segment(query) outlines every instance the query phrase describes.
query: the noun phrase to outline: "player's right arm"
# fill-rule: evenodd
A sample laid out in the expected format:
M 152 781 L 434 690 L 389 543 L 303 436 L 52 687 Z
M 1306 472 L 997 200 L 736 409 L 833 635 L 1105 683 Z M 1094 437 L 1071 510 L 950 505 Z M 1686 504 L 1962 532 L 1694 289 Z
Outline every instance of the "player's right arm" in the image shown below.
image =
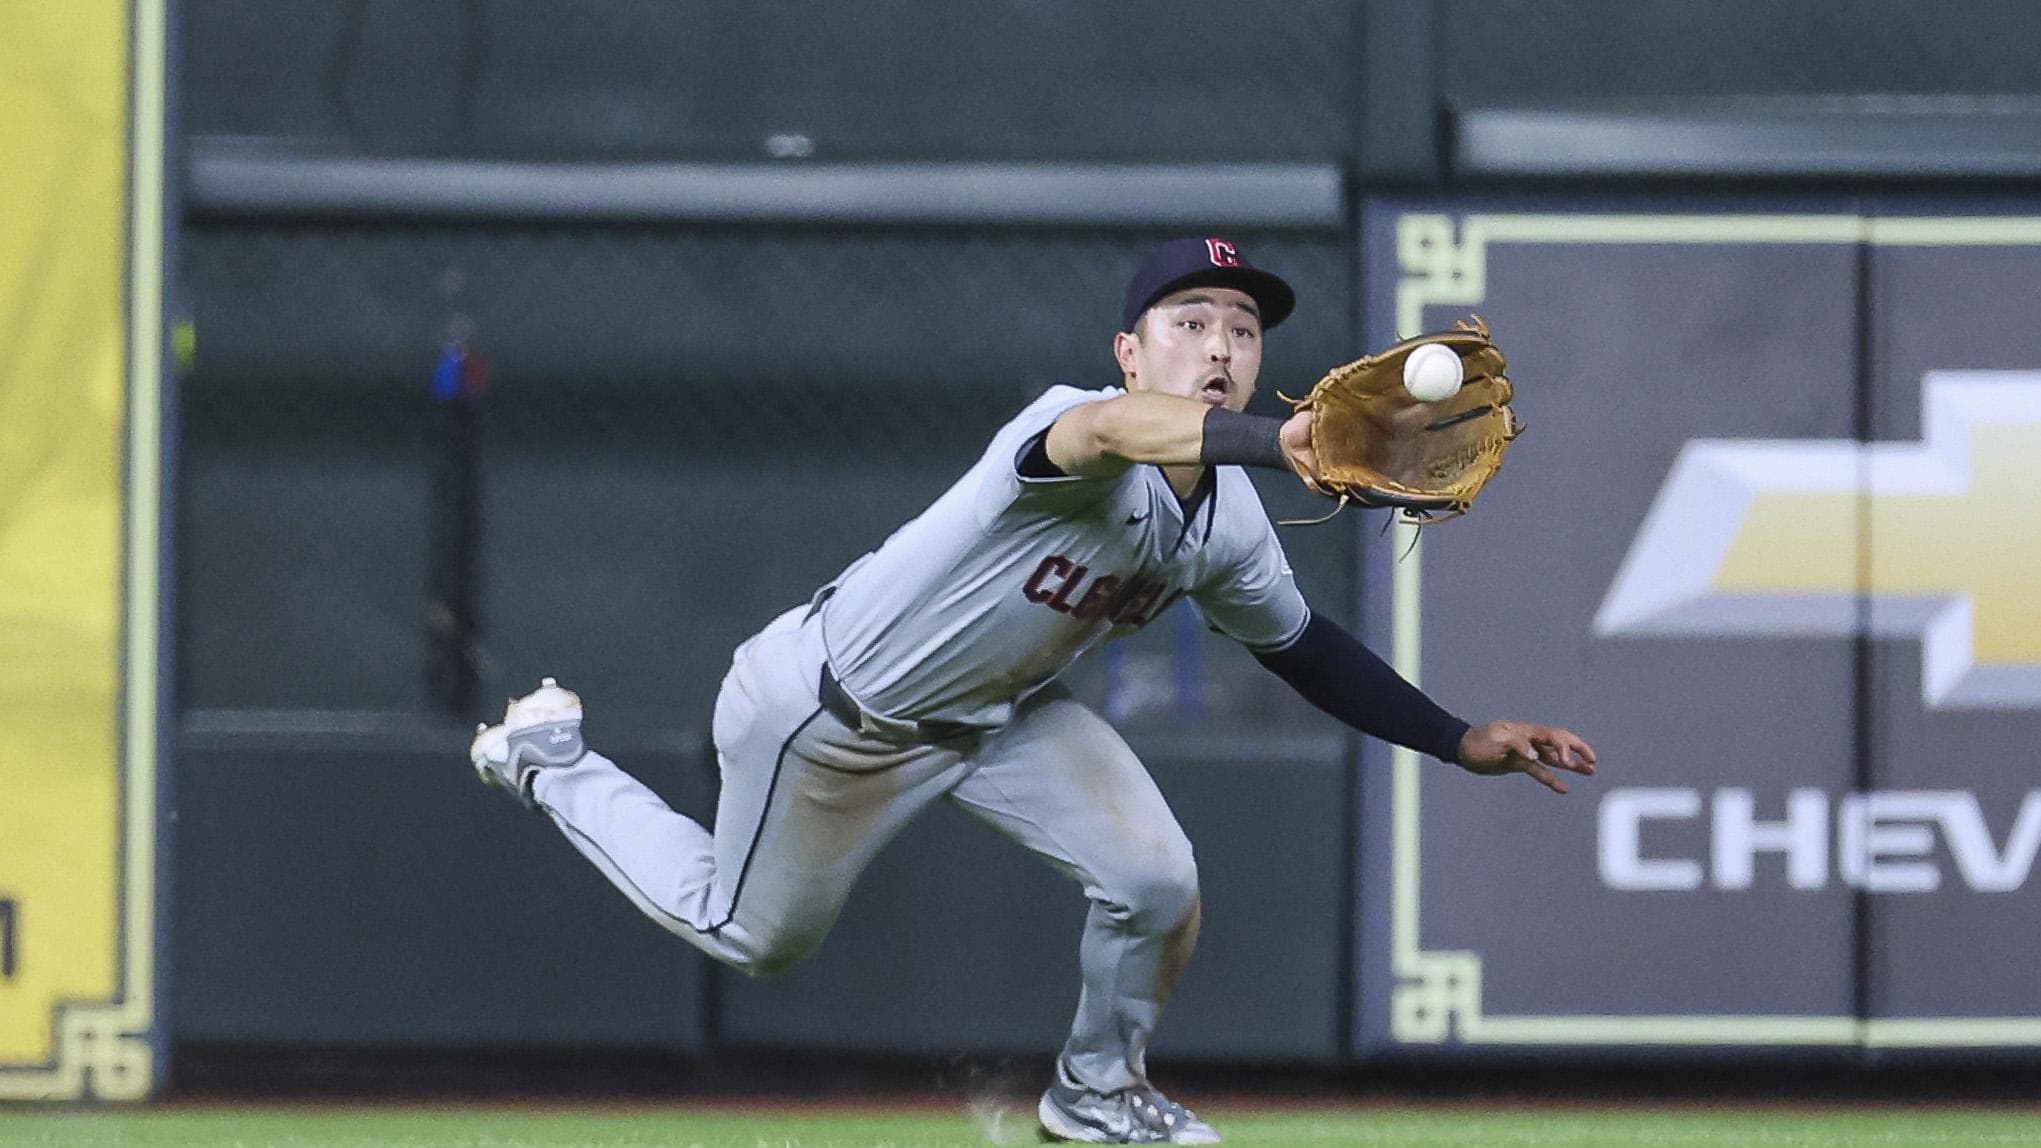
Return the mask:
M 1197 465 L 1204 437 L 1204 422 L 1212 407 L 1202 401 L 1170 395 L 1136 392 L 1074 406 L 1059 416 L 1048 432 L 1045 445 L 1049 460 L 1066 474 L 1089 477 L 1111 477 L 1137 464 Z
M 1310 412 L 1303 412 L 1286 420 L 1225 410 L 1195 399 L 1148 392 L 1134 392 L 1069 408 L 1049 428 L 1044 444 L 1049 461 L 1065 474 L 1087 477 L 1112 477 L 1137 464 L 1180 466 L 1233 464 L 1292 469 L 1301 476 L 1315 474 L 1315 460 L 1310 453 Z

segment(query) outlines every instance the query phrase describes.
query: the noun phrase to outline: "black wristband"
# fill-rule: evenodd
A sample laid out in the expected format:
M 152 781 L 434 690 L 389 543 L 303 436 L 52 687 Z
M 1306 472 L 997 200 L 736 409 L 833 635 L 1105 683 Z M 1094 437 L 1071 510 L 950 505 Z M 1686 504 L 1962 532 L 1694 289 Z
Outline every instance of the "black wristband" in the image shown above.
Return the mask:
M 1232 464 L 1287 469 L 1288 465 L 1281 447 L 1280 436 L 1283 420 L 1279 418 L 1251 415 L 1214 406 L 1203 420 L 1199 462 L 1206 466 Z

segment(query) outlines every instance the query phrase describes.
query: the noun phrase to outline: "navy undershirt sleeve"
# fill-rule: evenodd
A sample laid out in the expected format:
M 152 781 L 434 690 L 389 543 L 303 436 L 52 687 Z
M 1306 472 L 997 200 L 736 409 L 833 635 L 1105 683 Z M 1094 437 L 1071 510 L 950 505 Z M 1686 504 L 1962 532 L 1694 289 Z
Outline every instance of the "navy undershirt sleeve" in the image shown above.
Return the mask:
M 1049 429 L 1045 429 L 1028 439 L 1017 457 L 1016 470 L 1022 478 L 1055 479 L 1068 477 L 1067 473 L 1053 463 L 1047 454 L 1046 440 Z
M 1297 639 L 1282 650 L 1255 654 L 1257 659 L 1315 706 L 1361 732 L 1453 763 L 1469 724 L 1446 711 L 1340 626 L 1315 613 Z

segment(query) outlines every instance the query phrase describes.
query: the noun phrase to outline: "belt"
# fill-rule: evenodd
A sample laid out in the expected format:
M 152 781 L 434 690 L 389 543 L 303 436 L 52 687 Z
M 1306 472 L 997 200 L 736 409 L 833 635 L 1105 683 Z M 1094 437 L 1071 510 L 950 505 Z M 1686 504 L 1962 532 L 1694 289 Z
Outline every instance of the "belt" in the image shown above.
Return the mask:
M 946 721 L 914 721 L 886 718 L 867 713 L 845 692 L 826 662 L 821 666 L 818 684 L 818 699 L 823 710 L 849 729 L 890 741 L 917 744 L 934 744 L 979 736 L 985 732 L 984 728 L 966 723 Z

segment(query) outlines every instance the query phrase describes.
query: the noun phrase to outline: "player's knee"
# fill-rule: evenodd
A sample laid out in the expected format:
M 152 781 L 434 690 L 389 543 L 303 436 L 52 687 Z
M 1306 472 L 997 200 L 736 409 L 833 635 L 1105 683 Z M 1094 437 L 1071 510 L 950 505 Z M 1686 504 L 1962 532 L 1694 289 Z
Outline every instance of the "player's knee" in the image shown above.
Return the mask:
M 1121 894 L 1131 920 L 1144 927 L 1158 930 L 1172 927 L 1186 916 L 1199 901 L 1198 876 L 1195 861 L 1188 844 L 1162 851 L 1125 877 Z
M 775 926 L 745 931 L 741 938 L 730 938 L 736 941 L 734 959 L 727 963 L 751 977 L 768 977 L 787 970 L 813 952 L 821 940 L 821 934 L 803 930 Z

